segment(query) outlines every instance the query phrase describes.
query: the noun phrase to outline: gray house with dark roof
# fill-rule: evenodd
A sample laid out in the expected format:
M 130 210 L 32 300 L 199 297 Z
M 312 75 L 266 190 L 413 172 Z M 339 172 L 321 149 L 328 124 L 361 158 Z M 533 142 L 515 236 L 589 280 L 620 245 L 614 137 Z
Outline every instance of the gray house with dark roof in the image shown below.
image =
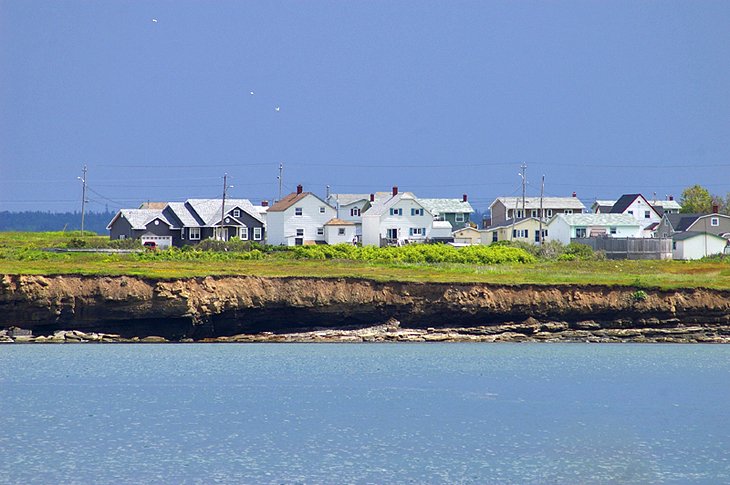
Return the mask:
M 689 232 L 699 232 L 712 234 L 726 237 L 730 236 L 730 216 L 723 214 L 716 213 L 704 214 L 672 214 L 664 214 L 664 215 L 656 231 L 659 237 L 671 237 L 678 233 Z
M 212 238 L 227 241 L 234 237 L 244 240 L 262 242 L 266 239 L 264 218 L 247 199 L 226 199 L 224 208 L 221 199 L 189 199 L 184 202 L 168 202 L 161 210 L 157 204 L 154 208 L 132 209 L 122 209 L 114 217 L 107 227 L 110 232 L 110 239 L 114 240 L 131 238 L 140 240 L 142 244 L 149 241 L 163 248 L 173 246 L 178 247 L 189 244 L 195 244 L 204 239 Z M 151 207 L 148 203 L 142 207 Z

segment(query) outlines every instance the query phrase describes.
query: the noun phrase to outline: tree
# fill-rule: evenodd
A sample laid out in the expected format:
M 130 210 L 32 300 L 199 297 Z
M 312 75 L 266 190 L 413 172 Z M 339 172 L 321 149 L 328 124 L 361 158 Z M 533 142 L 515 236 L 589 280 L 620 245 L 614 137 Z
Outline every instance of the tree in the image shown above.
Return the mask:
M 699 185 L 694 185 L 683 190 L 680 199 L 680 203 L 682 206 L 681 212 L 686 213 L 708 213 L 712 211 L 713 197 L 707 189 Z

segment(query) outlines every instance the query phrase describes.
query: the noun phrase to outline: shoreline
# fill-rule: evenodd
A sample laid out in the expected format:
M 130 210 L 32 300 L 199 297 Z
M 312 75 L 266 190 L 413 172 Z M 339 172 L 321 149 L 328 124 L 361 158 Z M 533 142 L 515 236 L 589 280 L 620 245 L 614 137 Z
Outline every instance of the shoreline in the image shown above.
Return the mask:
M 51 343 L 68 342 L 437 342 L 441 341 L 516 342 L 695 342 L 730 343 L 730 291 L 698 288 L 668 290 L 594 285 L 500 285 L 477 283 L 430 283 L 384 282 L 352 278 L 261 277 L 249 276 L 211 277 L 168 280 L 120 276 L 66 276 L 5 275 L 0 278 L 0 329 L 16 327 L 33 333 L 0 332 L 0 341 Z

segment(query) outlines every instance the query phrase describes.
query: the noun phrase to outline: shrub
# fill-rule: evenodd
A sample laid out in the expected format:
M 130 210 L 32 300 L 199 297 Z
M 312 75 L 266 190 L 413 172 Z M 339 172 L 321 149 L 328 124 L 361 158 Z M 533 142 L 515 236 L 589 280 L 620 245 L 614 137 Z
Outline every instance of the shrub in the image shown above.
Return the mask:
M 563 254 L 558 257 L 558 260 L 564 261 L 583 260 L 589 260 L 593 258 L 594 254 L 593 249 L 589 246 L 584 244 L 572 242 L 566 246 Z
M 130 238 L 122 239 L 114 240 L 110 241 L 108 245 L 110 248 L 119 249 L 136 249 L 141 248 L 141 242 L 138 240 Z
M 74 237 L 70 239 L 66 245 L 67 248 L 85 248 L 87 245 L 86 241 L 83 239 L 75 237 Z

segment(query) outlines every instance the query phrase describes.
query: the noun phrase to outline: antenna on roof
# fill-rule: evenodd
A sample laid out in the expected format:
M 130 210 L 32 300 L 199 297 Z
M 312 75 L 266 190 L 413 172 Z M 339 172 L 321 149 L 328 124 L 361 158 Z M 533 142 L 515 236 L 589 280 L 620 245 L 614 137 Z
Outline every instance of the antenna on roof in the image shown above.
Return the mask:
M 282 196 L 282 191 L 283 171 L 283 163 L 280 163 L 279 168 L 279 174 L 277 178 L 278 180 L 279 187 L 279 191 L 278 200 L 281 200 Z

